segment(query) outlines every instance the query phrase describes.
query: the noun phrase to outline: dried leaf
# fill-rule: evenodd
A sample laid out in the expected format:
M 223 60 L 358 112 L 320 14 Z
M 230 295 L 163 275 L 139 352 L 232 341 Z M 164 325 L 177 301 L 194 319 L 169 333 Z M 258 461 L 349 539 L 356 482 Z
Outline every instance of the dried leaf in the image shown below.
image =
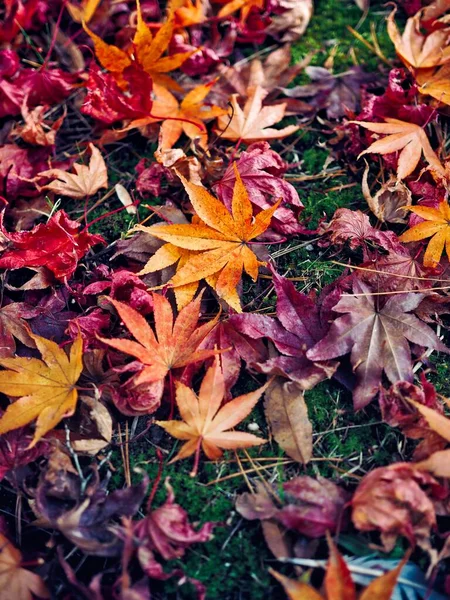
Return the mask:
M 56 178 L 49 184 L 44 186 L 42 190 L 50 190 L 58 194 L 76 199 L 84 199 L 89 196 L 94 195 L 99 189 L 108 187 L 107 170 L 105 162 L 99 150 L 90 142 L 89 147 L 91 154 L 90 162 L 88 166 L 77 163 L 73 165 L 75 173 L 71 174 L 61 169 L 52 169 L 39 173 L 38 177 Z
M 444 169 L 438 157 L 432 148 L 423 127 L 414 123 L 411 123 L 397 119 L 386 117 L 384 123 L 375 123 L 360 121 L 350 121 L 371 131 L 380 134 L 386 134 L 386 137 L 378 140 L 373 143 L 357 157 L 372 153 L 386 154 L 401 151 L 398 158 L 397 173 L 397 180 L 401 180 L 405 178 L 413 172 L 417 166 L 423 154 L 431 168 L 438 173 L 443 174 Z
M 19 399 L 8 406 L 6 411 L 0 420 L 0 434 L 22 427 L 36 419 L 36 428 L 33 440 L 29 447 L 34 447 L 39 440 L 65 417 L 70 416 L 74 413 L 76 406 L 78 393 L 75 387 L 82 370 L 82 339 L 80 335 L 72 345 L 69 356 L 54 342 L 39 336 L 30 334 L 42 356 L 43 361 L 35 358 L 8 358 L 0 359 L 0 365 L 9 370 L 0 371 L 0 392 Z
M 0 600 L 10 600 L 13 598 L 16 600 L 33 600 L 36 596 L 39 598 L 50 598 L 50 593 L 40 576 L 28 570 L 21 567 L 22 561 L 22 553 L 0 532 Z
M 268 92 L 259 86 L 255 86 L 249 93 L 248 99 L 245 104 L 244 109 L 239 106 L 237 94 L 233 94 L 230 99 L 232 110 L 231 121 L 229 116 L 218 117 L 217 130 L 222 139 L 249 143 L 266 140 L 281 139 L 297 131 L 300 126 L 290 125 L 279 130 L 269 127 L 284 119 L 287 104 L 283 103 L 272 106 L 263 107 L 262 103 Z
M 273 436 L 282 449 L 293 459 L 303 464 L 308 463 L 312 455 L 312 425 L 308 417 L 308 410 L 304 399 L 303 392 L 294 382 L 287 382 L 280 378 L 276 378 L 265 392 L 264 401 L 264 408 Z

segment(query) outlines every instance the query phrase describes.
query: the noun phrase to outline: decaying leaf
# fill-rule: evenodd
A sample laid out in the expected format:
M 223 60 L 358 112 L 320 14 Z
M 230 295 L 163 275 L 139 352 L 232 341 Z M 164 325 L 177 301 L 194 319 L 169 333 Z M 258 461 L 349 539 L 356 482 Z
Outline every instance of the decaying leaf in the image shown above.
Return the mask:
M 223 449 L 231 449 L 244 448 L 262 444 L 267 441 L 247 432 L 229 431 L 249 414 L 267 388 L 267 384 L 250 393 L 237 397 L 220 408 L 225 395 L 225 387 L 223 375 L 219 361 L 216 356 L 213 366 L 208 369 L 202 382 L 198 397 L 192 389 L 180 382 L 176 382 L 176 402 L 183 421 L 156 421 L 158 425 L 164 428 L 170 435 L 185 442 L 173 461 L 183 459 L 196 454 L 198 463 L 200 446 L 210 460 L 218 460 L 223 454 Z M 194 475 L 197 469 L 197 463 L 194 467 Z
M 50 594 L 44 582 L 40 576 L 22 567 L 22 554 L 0 531 L 0 600 L 10 600 L 13 598 L 16 600 L 32 600 L 36 597 L 44 599 L 50 598 Z
M 404 209 L 412 204 L 412 194 L 408 187 L 400 181 L 396 181 L 393 177 L 381 185 L 380 189 L 372 196 L 367 179 L 369 167 L 367 166 L 363 176 L 362 187 L 363 194 L 371 211 L 381 222 L 396 223 L 405 223 L 407 219 L 407 211 Z
M 272 106 L 262 107 L 263 101 L 267 94 L 266 90 L 259 86 L 255 86 L 249 93 L 248 98 L 243 109 L 239 106 L 237 94 L 231 95 L 230 102 L 232 108 L 231 119 L 228 115 L 219 117 L 217 124 L 217 131 L 221 138 L 228 140 L 249 143 L 266 140 L 281 139 L 296 132 L 300 127 L 293 125 L 287 126 L 281 129 L 275 129 L 270 127 L 283 119 L 286 111 L 286 104 L 282 103 Z
M 55 342 L 33 334 L 30 334 L 42 356 L 42 360 L 34 358 L 5 358 L 0 360 L 0 365 L 8 369 L 0 372 L 0 392 L 19 399 L 9 405 L 6 411 L 0 420 L 0 434 L 22 427 L 36 419 L 36 427 L 33 440 L 30 445 L 30 449 L 48 432 L 52 429 L 65 417 L 72 415 L 75 411 L 78 393 L 75 387 L 82 370 L 82 339 L 80 334 L 71 347 L 69 357 Z
M 270 426 L 273 436 L 282 449 L 293 459 L 303 464 L 308 463 L 312 455 L 312 425 L 308 417 L 308 410 L 304 399 L 303 392 L 295 383 L 276 378 L 266 390 L 264 398 L 264 406 L 265 414 Z
M 39 173 L 38 177 L 45 177 L 55 179 L 49 184 L 44 186 L 42 190 L 49 190 L 61 195 L 70 197 L 76 199 L 83 199 L 96 193 L 102 188 L 107 188 L 108 184 L 106 164 L 99 150 L 90 142 L 89 147 L 91 154 L 89 165 L 84 165 L 77 163 L 73 165 L 75 173 L 69 173 L 61 169 L 52 169 Z

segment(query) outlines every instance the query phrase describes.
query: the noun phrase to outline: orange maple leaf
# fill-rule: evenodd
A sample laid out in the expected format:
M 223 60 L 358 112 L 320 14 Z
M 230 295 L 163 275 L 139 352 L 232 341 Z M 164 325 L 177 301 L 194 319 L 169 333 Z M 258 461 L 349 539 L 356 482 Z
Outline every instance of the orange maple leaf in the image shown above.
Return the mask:
M 115 46 L 106 43 L 83 23 L 83 27 L 94 43 L 94 47 L 97 58 L 102 66 L 112 74 L 120 83 L 125 86 L 122 75 L 125 69 L 135 63 L 153 78 L 154 82 L 166 87 L 180 91 L 181 87 L 166 74 L 178 68 L 192 55 L 193 51 L 175 54 L 168 56 L 163 56 L 171 40 L 175 26 L 175 11 L 179 8 L 180 0 L 175 0 L 169 3 L 167 19 L 155 35 L 151 33 L 150 29 L 143 19 L 139 0 L 137 0 L 137 27 L 130 51 L 125 51 Z
M 32 600 L 37 597 L 43 599 L 50 598 L 50 593 L 40 576 L 26 569 L 22 568 L 22 553 L 0 532 L 0 600 Z
M 448 63 L 437 69 L 422 69 L 416 73 L 416 80 L 419 85 L 419 90 L 421 93 L 432 97 L 444 104 L 450 105 L 450 63 Z
M 209 93 L 214 82 L 210 83 L 198 86 L 189 92 L 180 103 L 171 92 L 159 85 L 154 85 L 154 100 L 152 108 L 153 116 L 134 120 L 118 133 L 122 133 L 131 129 L 145 126 L 163 120 L 159 136 L 159 150 L 170 150 L 181 136 L 183 132 L 192 140 L 198 139 L 200 146 L 206 150 L 208 143 L 208 135 L 203 122 L 228 113 L 225 109 L 212 105 L 208 106 L 202 102 Z
M 215 326 L 218 320 L 218 316 L 197 328 L 201 299 L 201 295 L 195 300 L 182 309 L 174 322 L 174 316 L 169 301 L 163 296 L 153 293 L 155 328 L 156 335 L 142 315 L 125 303 L 110 299 L 125 325 L 137 341 L 122 339 L 111 339 L 99 338 L 103 342 L 114 348 L 137 358 L 142 364 L 143 368 L 134 379 L 134 386 L 162 382 L 170 370 L 181 368 L 196 362 L 202 361 L 216 354 L 216 350 L 197 349 L 205 337 Z
M 214 363 L 207 371 L 201 385 L 198 397 L 191 388 L 180 382 L 176 382 L 176 402 L 183 421 L 172 420 L 155 422 L 162 427 L 172 436 L 186 442 L 172 461 L 174 462 L 196 454 L 196 460 L 192 476 L 196 474 L 200 446 L 210 460 L 217 460 L 221 458 L 223 449 L 239 449 L 262 444 L 267 441 L 249 433 L 244 432 L 228 431 L 250 414 L 252 410 L 267 387 L 268 383 L 253 392 L 235 398 L 220 408 L 225 395 L 225 384 L 220 362 L 216 356 Z
M 82 337 L 78 336 L 71 348 L 69 357 L 55 342 L 30 333 L 43 359 L 19 357 L 0 359 L 0 365 L 8 369 L 0 372 L 0 392 L 19 399 L 10 404 L 0 420 L 0 435 L 7 432 L 24 426 L 36 419 L 36 429 L 30 448 L 34 446 L 43 436 L 57 425 L 64 417 L 71 416 L 76 408 L 78 393 L 75 386 L 82 371 Z
M 350 121 L 376 133 L 385 134 L 387 136 L 376 141 L 360 154 L 358 158 L 366 154 L 374 153 L 385 154 L 401 151 L 398 158 L 397 175 L 397 180 L 403 179 L 412 173 L 419 163 L 422 153 L 429 164 L 431 169 L 437 173 L 444 175 L 444 169 L 438 157 L 432 148 L 425 132 L 424 128 L 419 125 L 392 118 L 386 118 L 384 123 L 376 123 L 360 121 Z
M 289 600 L 357 600 L 357 594 L 356 587 L 349 568 L 330 536 L 327 536 L 330 554 L 324 580 L 324 597 L 310 585 L 302 581 L 293 580 L 272 569 L 268 570 L 282 585 Z M 373 579 L 368 585 L 358 596 L 358 600 L 390 600 L 394 591 L 400 573 L 407 561 L 410 553 L 407 553 L 403 560 L 392 570 Z
M 418 11 L 415 15 L 407 20 L 403 34 L 400 34 L 394 18 L 397 9 L 393 9 L 387 20 L 387 27 L 388 33 L 395 47 L 397 54 L 406 66 L 416 69 L 434 67 L 444 64 L 450 60 L 450 27 L 437 29 L 428 35 L 422 34 L 420 21 L 422 11 Z
M 183 177 L 179 175 L 199 219 L 190 224 L 155 225 L 150 227 L 137 226 L 136 229 L 144 231 L 170 244 L 169 249 L 166 244 L 154 256 L 141 273 L 153 272 L 176 262 L 177 254 L 176 247 L 189 251 L 184 263 L 169 282 L 175 287 L 187 285 L 205 279 L 216 291 L 218 295 L 237 311 L 241 311 L 240 301 L 236 288 L 244 271 L 256 282 L 259 266 L 266 264 L 258 260 L 248 243 L 262 234 L 269 226 L 273 215 L 282 200 L 253 216 L 253 209 L 246 189 L 243 183 L 236 165 L 234 165 L 236 180 L 232 201 L 231 214 L 221 201 L 214 197 L 203 187 L 189 182 Z
M 268 127 L 279 122 L 284 118 L 286 110 L 286 103 L 282 103 L 263 107 L 262 103 L 268 92 L 259 85 L 249 89 L 248 98 L 243 109 L 240 106 L 238 102 L 238 94 L 233 94 L 230 99 L 230 103 L 232 107 L 232 116 L 231 121 L 228 115 L 219 117 L 217 124 L 217 133 L 224 139 L 249 143 L 265 140 L 281 139 L 297 131 L 299 127 L 294 125 L 290 125 L 280 130 Z
M 203 4 L 203 0 L 194 0 L 196 4 L 191 0 L 184 0 L 183 5 L 175 11 L 176 26 L 181 27 L 187 27 L 200 24 L 205 20 L 205 7 Z
M 405 243 L 431 238 L 424 256 L 424 265 L 427 267 L 435 267 L 439 262 L 445 246 L 447 255 L 450 261 L 450 208 L 447 201 L 442 201 L 437 208 L 422 206 L 407 207 L 408 209 L 416 214 L 424 220 L 407 231 L 398 238 Z
M 252 9 L 253 8 L 264 9 L 265 4 L 264 0 L 232 0 L 226 3 L 220 10 L 218 14 L 218 18 L 224 18 L 230 15 L 239 10 L 241 11 L 240 21 L 243 23 L 246 21 Z

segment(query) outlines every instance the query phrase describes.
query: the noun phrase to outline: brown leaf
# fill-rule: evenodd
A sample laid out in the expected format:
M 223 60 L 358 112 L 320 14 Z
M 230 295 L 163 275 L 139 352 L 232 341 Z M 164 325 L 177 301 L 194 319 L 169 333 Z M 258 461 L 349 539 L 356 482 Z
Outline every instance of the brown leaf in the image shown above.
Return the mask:
M 450 478 L 450 449 L 439 451 L 434 453 L 426 459 L 414 464 L 415 468 L 427 471 L 431 473 L 437 477 Z
M 371 211 L 381 222 L 398 223 L 407 223 L 407 211 L 403 208 L 411 205 L 412 201 L 412 194 L 405 184 L 397 181 L 392 177 L 387 181 L 381 185 L 380 189 L 372 197 L 368 183 L 368 175 L 369 167 L 368 164 L 363 176 L 362 187 L 362 191 Z
M 293 459 L 303 464 L 308 463 L 312 455 L 312 428 L 302 390 L 293 382 L 286 381 L 280 378 L 276 378 L 265 393 L 264 404 L 265 414 L 275 439 L 284 451 Z

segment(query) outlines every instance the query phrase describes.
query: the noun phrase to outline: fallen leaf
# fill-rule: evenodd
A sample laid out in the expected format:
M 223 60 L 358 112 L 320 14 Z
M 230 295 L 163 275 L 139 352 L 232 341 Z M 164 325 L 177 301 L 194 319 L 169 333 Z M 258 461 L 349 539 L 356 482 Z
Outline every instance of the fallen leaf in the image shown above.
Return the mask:
M 22 568 L 22 554 L 0 531 L 0 600 L 11 600 L 12 597 L 16 600 L 33 600 L 36 595 L 39 598 L 50 598 L 50 594 L 44 582 L 40 576 L 26 569 Z
M 278 0 L 276 13 L 271 18 L 270 24 L 267 28 L 267 33 L 284 42 L 290 42 L 297 41 L 305 32 L 313 13 L 313 0 Z
M 304 399 L 303 392 L 294 382 L 289 382 L 277 377 L 266 390 L 264 398 L 264 411 L 275 440 L 286 453 L 297 462 L 307 465 L 312 455 L 312 425 L 308 417 L 308 410 Z
M 174 277 L 169 281 L 175 288 L 195 283 L 204 278 L 214 288 L 218 295 L 237 311 L 241 312 L 240 300 L 236 289 L 244 270 L 256 282 L 259 266 L 265 264 L 258 260 L 248 243 L 262 234 L 269 226 L 272 217 L 281 201 L 254 216 L 249 195 L 235 166 L 236 180 L 233 196 L 231 214 L 222 203 L 201 186 L 194 184 L 179 176 L 199 219 L 190 224 L 156 225 L 151 227 L 137 226 L 136 228 L 168 243 L 159 250 L 144 268 L 141 274 L 155 271 L 175 263 L 184 257 Z M 189 251 L 183 254 L 179 250 Z
M 225 387 L 223 374 L 217 356 L 213 365 L 208 369 L 202 382 L 198 397 L 192 389 L 180 382 L 176 382 L 176 402 L 183 421 L 155 421 L 158 425 L 162 427 L 172 436 L 185 442 L 175 457 L 172 462 L 197 454 L 193 474 L 196 473 L 200 447 L 211 461 L 221 459 L 223 449 L 232 449 L 245 448 L 265 443 L 267 441 L 249 433 L 236 431 L 229 431 L 241 421 L 248 416 L 267 387 L 268 383 L 253 392 L 240 396 L 230 401 L 220 408 L 225 394 Z
M 45 119 L 45 114 L 48 110 L 48 107 L 42 106 L 36 106 L 33 110 L 29 110 L 25 99 L 21 108 L 22 116 L 25 124 L 21 125 L 16 124 L 11 134 L 13 136 L 22 138 L 23 141 L 29 144 L 41 146 L 54 146 L 56 142 L 56 135 L 63 123 L 66 115 L 65 113 L 53 122 Z
M 207 5 L 205 5 L 204 0 L 184 0 L 183 5 L 175 11 L 175 16 L 176 26 L 184 28 L 201 24 L 205 19 L 205 9 Z
M 334 600 L 356 600 L 356 589 L 349 569 L 344 559 L 338 550 L 329 533 L 327 539 L 329 550 L 329 556 L 324 583 L 327 598 Z M 385 600 L 390 600 L 391 595 Z
M 395 8 L 390 14 L 387 20 L 387 27 L 388 33 L 395 47 L 398 56 L 407 67 L 420 68 L 420 69 L 432 67 L 443 64 L 450 60 L 450 28 L 446 27 L 437 29 L 429 34 L 422 33 L 421 28 L 421 11 L 419 11 L 412 17 L 407 20 L 403 34 L 400 33 L 394 19 L 396 11 Z
M 416 463 L 414 463 L 414 467 L 420 470 L 427 471 L 435 476 L 435 477 L 450 478 L 450 448 L 445 450 L 437 451 L 424 460 Z
M 95 54 L 100 64 L 116 78 L 119 83 L 124 83 L 123 72 L 135 63 L 146 73 L 151 76 L 153 82 L 170 89 L 181 90 L 180 86 L 173 81 L 167 74 L 181 66 L 193 53 L 193 51 L 163 56 L 171 40 L 175 26 L 175 12 L 182 3 L 178 0 L 173 0 L 168 3 L 168 16 L 154 37 L 150 29 L 143 19 L 139 0 L 137 0 L 137 26 L 132 45 L 132 49 L 128 52 L 117 47 L 106 43 L 83 23 L 83 27 L 94 43 Z
M 210 92 L 214 82 L 197 86 L 186 95 L 180 103 L 170 91 L 155 83 L 154 90 L 154 100 L 152 110 L 152 117 L 134 120 L 121 131 L 127 131 L 132 128 L 142 127 L 150 123 L 163 120 L 160 130 L 158 152 L 164 152 L 171 149 L 179 139 L 183 132 L 192 140 L 198 140 L 200 147 L 206 150 L 208 146 L 208 135 L 203 121 L 207 121 L 227 113 L 226 109 L 213 105 L 209 105 L 203 101 Z
M 431 96 L 443 104 L 450 105 L 450 62 L 437 69 L 421 69 L 416 75 L 416 80 L 419 85 L 419 91 L 423 94 Z
M 379 190 L 372 196 L 368 183 L 367 177 L 368 177 L 369 166 L 367 165 L 362 182 L 362 191 L 365 198 L 371 211 L 381 222 L 398 223 L 405 223 L 407 219 L 407 211 L 404 209 L 412 204 L 412 194 L 408 187 L 400 181 L 396 181 L 394 177 L 389 178 L 386 182 L 382 184 Z
M 198 349 L 199 345 L 216 324 L 218 317 L 209 321 L 201 326 L 197 327 L 200 309 L 201 295 L 181 310 L 175 321 L 169 301 L 161 295 L 153 293 L 155 328 L 156 335 L 143 316 L 127 304 L 109 298 L 127 328 L 137 340 L 99 338 L 104 343 L 118 350 L 135 357 L 143 365 L 134 379 L 134 386 L 159 382 L 163 380 L 172 369 L 182 368 L 189 364 L 204 360 L 216 354 L 215 349 L 202 350 Z
M 11 244 L 0 256 L 0 268 L 13 270 L 28 267 L 44 267 L 53 273 L 58 280 L 65 281 L 72 276 L 76 269 L 79 261 L 93 245 L 105 242 L 101 236 L 89 233 L 87 229 L 83 229 L 79 222 L 71 220 L 64 211 L 60 210 L 53 214 L 46 223 L 39 224 L 29 231 L 8 232 L 3 227 L 3 212 L 0 216 L 0 231 Z M 40 287 L 27 289 L 41 289 L 48 285 L 48 276 L 38 271 Z
M 424 418 L 432 430 L 448 442 L 450 442 L 450 419 L 447 418 L 442 414 L 434 409 L 420 403 L 407 396 L 406 399 Z
M 89 396 L 80 396 L 81 407 L 86 407 L 89 420 L 89 430 L 88 435 L 83 427 L 78 431 L 74 431 L 75 435 L 71 434 L 70 439 L 71 446 L 74 451 L 82 454 L 95 455 L 109 445 L 112 439 L 113 425 L 111 415 L 107 408 L 99 401 Z
M 93 17 L 98 7 L 102 0 L 82 0 L 80 5 L 75 4 L 71 2 L 67 2 L 66 7 L 72 19 L 78 23 L 83 23 L 81 22 L 89 23 Z
M 399 237 L 400 241 L 407 243 L 422 240 L 431 237 L 423 258 L 423 263 L 425 267 L 436 267 L 439 263 L 445 247 L 448 258 L 450 259 L 450 209 L 447 200 L 440 202 L 438 208 L 423 206 L 418 206 L 408 207 L 410 211 L 425 220 L 414 226 Z
M 281 139 L 299 130 L 299 126 L 290 125 L 278 130 L 270 127 L 283 119 L 286 111 L 286 103 L 282 103 L 272 106 L 263 107 L 262 103 L 268 92 L 260 86 L 255 86 L 250 92 L 243 110 L 238 103 L 238 94 L 233 94 L 230 98 L 230 103 L 232 108 L 231 119 L 228 115 L 219 117 L 217 124 L 217 132 L 222 139 L 250 143 L 265 140 Z
M 271 568 L 269 568 L 269 573 L 273 575 L 282 586 L 289 600 L 323 600 L 323 596 L 318 592 L 311 586 L 305 582 L 293 580 L 285 576 Z
M 350 121 L 371 131 L 380 134 L 386 134 L 386 137 L 376 141 L 360 154 L 358 158 L 366 154 L 389 154 L 394 152 L 401 151 L 398 158 L 397 173 L 397 180 L 404 179 L 414 171 L 420 160 L 422 153 L 432 169 L 439 173 L 444 174 L 444 169 L 437 155 L 432 148 L 423 127 L 414 123 L 411 123 L 397 119 L 386 117 L 384 123 L 375 123 L 360 121 Z
M 367 405 L 378 392 L 383 370 L 392 383 L 403 380 L 412 382 L 413 374 L 409 342 L 446 353 L 450 352 L 429 326 L 419 320 L 412 312 L 419 304 L 422 298 L 421 294 L 408 293 L 390 296 L 382 306 L 378 297 L 372 295 L 372 291 L 366 284 L 355 280 L 352 295 L 344 295 L 338 303 L 333 307 L 333 311 L 345 314 L 333 322 L 327 335 L 305 354 L 311 360 L 326 360 L 352 352 L 350 358 L 357 381 L 353 394 L 355 409 L 360 409 Z
M 74 413 L 76 406 L 78 393 L 75 387 L 82 370 L 82 339 L 80 335 L 71 346 L 69 357 L 55 342 L 30 333 L 43 360 L 32 358 L 8 358 L 0 359 L 0 365 L 8 369 L 0 372 L 0 391 L 5 394 L 19 399 L 9 405 L 5 413 L 0 419 L 0 434 L 22 427 L 36 419 L 36 427 L 34 436 L 29 448 L 34 447 L 39 440 L 65 417 L 70 416 Z
M 386 552 L 391 552 L 399 535 L 405 536 L 412 545 L 416 544 L 425 549 L 430 548 L 430 538 L 431 530 L 436 524 L 436 514 L 432 499 L 441 497 L 442 490 L 437 481 L 427 473 L 418 469 L 414 463 L 395 463 L 388 466 L 374 469 L 363 478 L 354 494 L 352 501 L 352 522 L 359 531 L 380 531 L 381 539 Z
M 83 165 L 76 162 L 73 166 L 76 173 L 69 173 L 61 169 L 52 169 L 40 172 L 37 177 L 43 177 L 54 178 L 55 180 L 41 188 L 43 190 L 50 190 L 57 194 L 70 197 L 76 199 L 84 199 L 89 196 L 94 195 L 99 189 L 108 187 L 107 170 L 105 162 L 99 150 L 91 143 L 88 144 L 91 154 L 89 165 Z

